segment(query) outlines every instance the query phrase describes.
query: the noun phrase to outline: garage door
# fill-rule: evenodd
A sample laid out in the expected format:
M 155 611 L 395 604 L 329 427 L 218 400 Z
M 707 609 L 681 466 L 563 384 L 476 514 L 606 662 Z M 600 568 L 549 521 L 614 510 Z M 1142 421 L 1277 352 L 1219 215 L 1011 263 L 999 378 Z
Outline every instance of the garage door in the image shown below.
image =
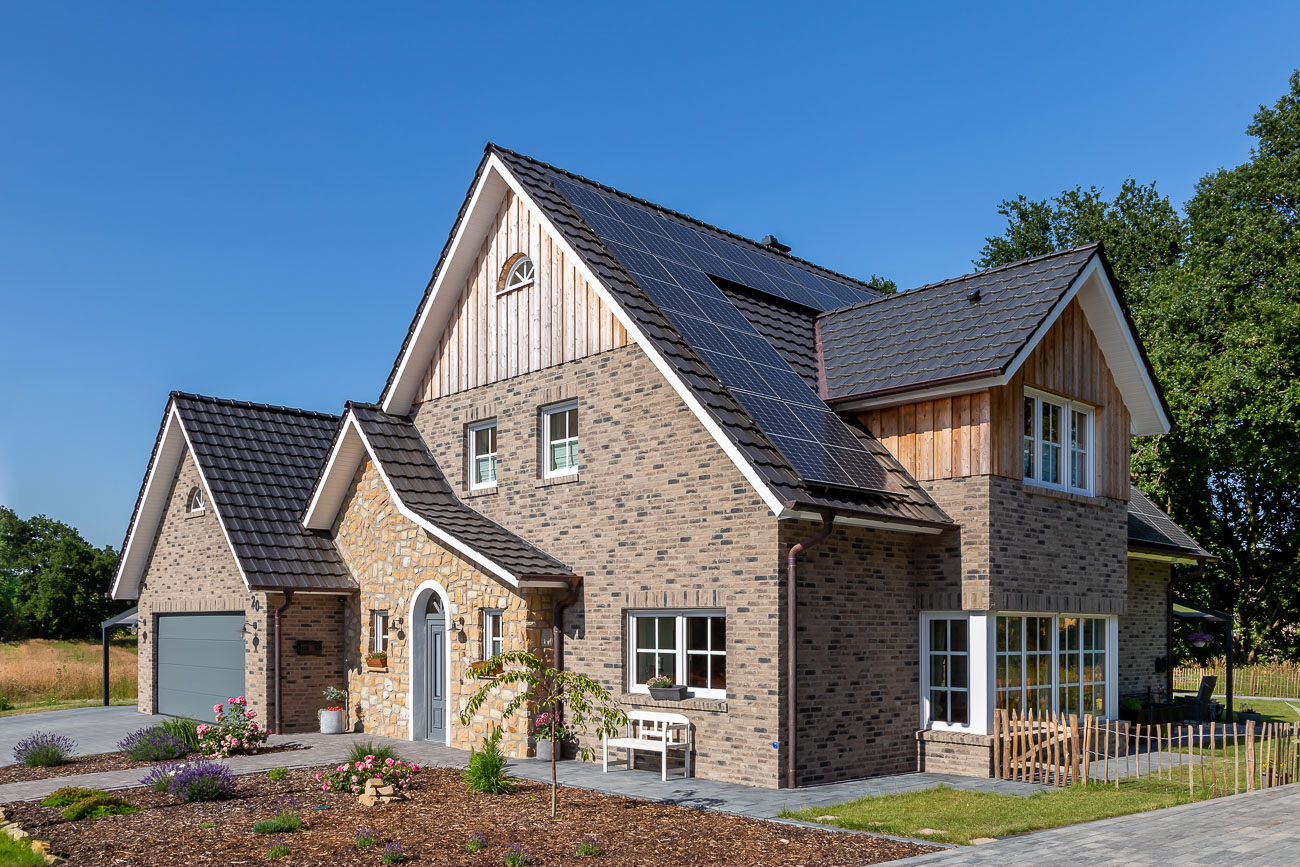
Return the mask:
M 158 713 L 190 717 L 205 721 L 213 720 L 213 705 L 245 693 L 244 616 L 241 612 L 220 614 L 172 614 L 159 616 L 157 635 L 158 672 L 157 681 Z

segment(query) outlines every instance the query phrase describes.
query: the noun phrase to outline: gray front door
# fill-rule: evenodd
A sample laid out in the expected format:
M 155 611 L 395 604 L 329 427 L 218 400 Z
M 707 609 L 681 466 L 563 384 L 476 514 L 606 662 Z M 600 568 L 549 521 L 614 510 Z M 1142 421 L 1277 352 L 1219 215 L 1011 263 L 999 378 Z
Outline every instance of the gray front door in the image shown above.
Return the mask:
M 445 615 L 438 599 L 435 595 L 427 605 L 425 620 L 425 646 L 427 655 L 425 668 L 427 705 L 426 710 L 427 729 L 426 739 L 443 742 L 446 734 L 446 698 L 444 686 L 446 679 Z
M 204 721 L 212 721 L 214 705 L 245 694 L 245 672 L 244 615 L 240 613 L 216 614 L 168 614 L 159 616 L 156 636 L 157 694 L 157 710 L 160 714 L 189 717 Z

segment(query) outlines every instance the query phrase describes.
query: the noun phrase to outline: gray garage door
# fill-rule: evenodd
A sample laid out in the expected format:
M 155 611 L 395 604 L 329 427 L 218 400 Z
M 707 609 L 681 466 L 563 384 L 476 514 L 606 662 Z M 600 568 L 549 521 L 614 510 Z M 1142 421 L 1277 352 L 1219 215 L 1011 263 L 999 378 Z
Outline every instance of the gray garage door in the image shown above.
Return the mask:
M 245 616 L 241 613 L 225 614 L 172 614 L 159 616 L 157 635 L 158 670 L 157 687 L 158 712 L 165 715 L 186 716 L 205 721 L 213 720 L 213 705 L 245 693 L 245 670 L 243 629 Z

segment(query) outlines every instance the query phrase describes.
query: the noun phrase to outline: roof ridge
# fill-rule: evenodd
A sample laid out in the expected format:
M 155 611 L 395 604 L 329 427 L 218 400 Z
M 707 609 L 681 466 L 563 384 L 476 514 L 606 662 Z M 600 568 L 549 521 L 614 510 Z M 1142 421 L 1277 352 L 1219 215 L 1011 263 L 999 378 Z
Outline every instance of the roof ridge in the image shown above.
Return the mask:
M 938 288 L 975 277 L 991 274 L 1043 260 L 1078 252 L 1090 248 L 1101 249 L 1102 243 L 1098 241 L 1033 256 L 996 266 L 983 270 L 970 272 L 954 277 L 894 293 L 833 309 L 819 314 L 818 319 L 865 307 L 892 299 L 905 298 L 926 290 Z
M 694 224 L 724 237 L 744 242 L 759 252 L 787 260 L 805 269 L 820 273 L 848 283 L 850 288 L 865 289 L 877 295 L 882 294 L 878 288 L 869 283 L 788 253 L 769 248 L 752 239 L 709 223 L 684 213 L 628 193 L 582 175 L 488 141 L 485 150 L 501 152 L 519 158 L 641 205 L 654 209 L 674 218 Z
M 173 390 L 168 394 L 172 398 L 181 398 L 226 406 L 273 411 L 299 415 L 309 416 L 338 421 L 340 416 L 329 413 L 287 406 L 239 400 L 185 392 L 178 390 Z

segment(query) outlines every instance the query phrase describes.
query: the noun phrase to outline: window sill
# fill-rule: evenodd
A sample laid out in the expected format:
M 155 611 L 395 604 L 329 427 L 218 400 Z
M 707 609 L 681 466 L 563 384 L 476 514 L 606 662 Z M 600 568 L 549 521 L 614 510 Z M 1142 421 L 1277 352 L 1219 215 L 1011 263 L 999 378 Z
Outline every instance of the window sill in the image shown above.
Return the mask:
M 558 485 L 573 484 L 580 482 L 581 478 L 580 472 L 564 475 L 540 479 L 536 487 L 541 488 L 554 486 Z
M 364 665 L 362 670 L 366 673 L 386 673 L 390 670 L 388 665 L 375 667 L 375 666 Z
M 200 509 L 186 513 L 185 517 L 188 519 L 203 517 L 206 513 L 206 509 Z
M 1032 495 L 1044 496 L 1076 503 L 1082 505 L 1101 507 L 1106 506 L 1106 500 L 1100 497 L 1072 492 L 1043 486 L 1031 482 L 1021 481 L 1025 492 Z
M 461 497 L 465 499 L 489 496 L 495 495 L 499 493 L 499 486 L 495 486 L 473 489 L 469 488 L 463 489 Z
M 651 709 L 672 709 L 697 710 L 721 713 L 728 713 L 728 704 L 726 699 L 702 698 L 689 698 L 677 701 L 660 701 L 653 698 L 647 693 L 625 693 L 619 698 L 622 704 L 636 708 Z

